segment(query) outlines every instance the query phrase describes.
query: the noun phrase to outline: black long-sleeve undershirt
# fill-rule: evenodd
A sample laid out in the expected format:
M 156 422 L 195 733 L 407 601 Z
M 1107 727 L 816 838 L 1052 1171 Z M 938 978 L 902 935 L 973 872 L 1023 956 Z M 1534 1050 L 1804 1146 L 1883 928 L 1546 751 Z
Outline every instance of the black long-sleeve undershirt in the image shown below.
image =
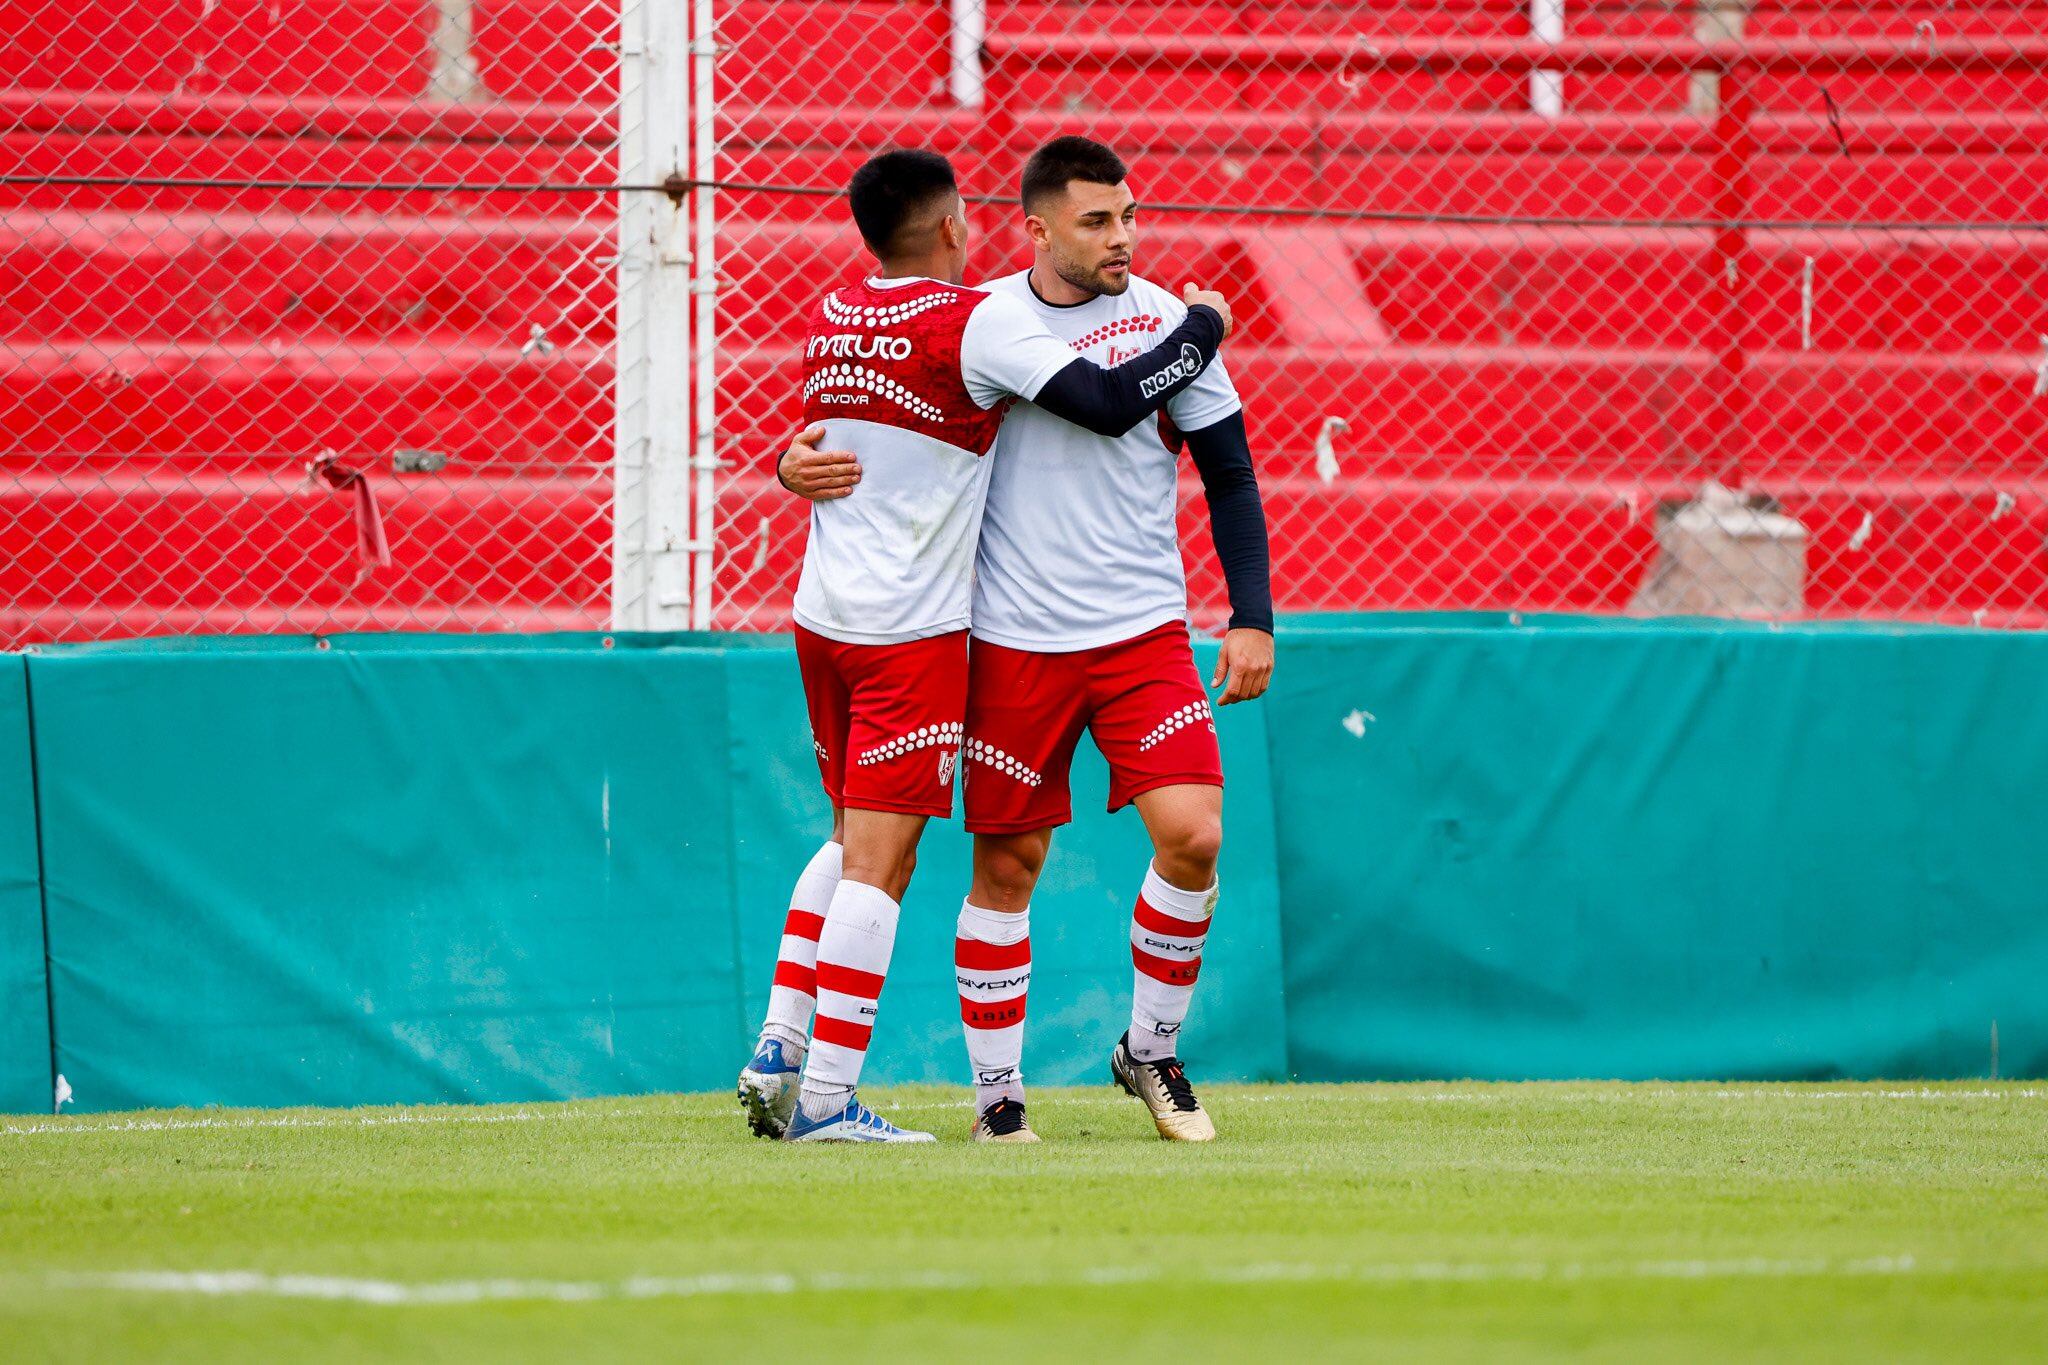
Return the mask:
M 1214 358 L 1224 338 L 1222 317 L 1207 305 L 1195 305 L 1180 324 L 1155 347 L 1108 370 L 1080 358 L 1051 377 L 1031 401 L 1047 412 L 1101 436 L 1121 437 L 1189 386 Z
M 1242 412 L 1197 430 L 1181 434 L 1203 483 L 1214 545 L 1224 573 L 1232 611 L 1229 627 L 1258 629 L 1270 633 L 1274 630 L 1268 533 Z

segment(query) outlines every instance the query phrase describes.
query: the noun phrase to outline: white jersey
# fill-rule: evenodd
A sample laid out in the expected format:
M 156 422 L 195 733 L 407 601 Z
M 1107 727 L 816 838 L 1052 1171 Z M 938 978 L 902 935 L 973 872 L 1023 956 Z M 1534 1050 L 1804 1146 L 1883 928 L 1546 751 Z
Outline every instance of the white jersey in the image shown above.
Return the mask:
M 1012 648 L 1051 653 L 1079 651 L 1129 639 L 1187 615 L 1186 584 L 1177 531 L 1177 456 L 1166 447 L 1155 421 L 1149 419 L 1119 438 L 1101 437 L 1025 403 L 1012 406 L 1000 427 L 976 566 L 972 635 Z M 981 286 L 994 294 L 1015 298 L 1081 356 L 1107 368 L 1152 348 L 1181 322 L 1188 311 L 1178 296 L 1134 276 L 1127 291 L 1068 306 L 1047 305 L 1031 288 L 1028 270 Z M 1240 400 L 1219 356 L 1165 410 L 1181 431 L 1201 430 L 1241 410 Z
M 975 548 L 988 486 L 989 453 L 1009 400 L 1035 397 L 1049 379 L 1076 360 L 1075 352 L 1011 297 L 925 279 L 871 280 L 827 294 L 813 312 L 805 345 L 805 424 L 825 427 L 822 448 L 851 451 L 863 466 L 862 482 L 844 499 L 811 504 L 811 526 L 793 612 L 798 624 L 828 638 L 851 643 L 895 643 L 964 629 L 969 621 Z

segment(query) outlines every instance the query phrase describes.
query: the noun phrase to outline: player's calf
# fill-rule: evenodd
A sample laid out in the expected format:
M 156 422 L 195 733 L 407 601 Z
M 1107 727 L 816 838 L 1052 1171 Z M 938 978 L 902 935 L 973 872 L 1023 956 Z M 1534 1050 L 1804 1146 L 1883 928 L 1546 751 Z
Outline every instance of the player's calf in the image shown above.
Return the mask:
M 754 1054 L 739 1076 L 736 1094 L 751 1130 L 759 1137 L 780 1138 L 796 1102 L 799 1074 L 805 1057 L 816 992 L 817 943 L 841 876 L 843 845 L 836 839 L 824 843 L 810 860 L 793 891 L 776 962 L 768 1009 Z
M 1021 1071 L 1024 1025 L 1031 969 L 1028 911 L 1003 912 L 982 908 L 969 901 L 963 903 L 957 922 L 955 950 L 956 976 L 965 1039 L 975 1090 L 975 1108 L 980 1114 L 1004 1099 L 1021 1107 L 1025 1097 Z

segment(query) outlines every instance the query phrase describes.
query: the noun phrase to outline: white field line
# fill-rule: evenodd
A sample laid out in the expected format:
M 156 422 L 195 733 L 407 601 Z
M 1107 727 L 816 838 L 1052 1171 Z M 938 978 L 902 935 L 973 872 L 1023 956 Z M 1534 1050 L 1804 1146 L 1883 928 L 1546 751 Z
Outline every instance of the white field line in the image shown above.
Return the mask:
M 1214 1103 L 1221 1108 L 1265 1103 L 1362 1104 L 1443 1103 L 1581 1103 L 1624 1104 L 1648 1100 L 1784 1100 L 1807 1101 L 1874 1100 L 2015 1100 L 2048 1097 L 2048 1088 L 2030 1087 L 2003 1089 L 1797 1089 L 1789 1087 L 1715 1090 L 1648 1087 L 1620 1091 L 1524 1090 L 1512 1092 L 1477 1092 L 1413 1089 L 1220 1096 Z M 522 1110 L 467 1113 L 349 1113 L 221 1118 L 103 1120 L 86 1117 L 0 1125 L 0 1136 L 77 1135 L 140 1132 L 290 1128 L 341 1128 L 612 1120 L 663 1117 L 666 1111 L 646 1108 L 599 1110 Z M 877 1103 L 880 1111 L 956 1110 L 972 1107 L 968 1099 Z M 1055 1096 L 1031 1101 L 1046 1106 L 1086 1106 L 1101 1103 L 1097 1098 Z
M 0 1136 L 69 1135 L 221 1129 L 226 1130 L 283 1128 L 360 1128 L 394 1126 L 543 1122 L 659 1116 L 656 1110 L 558 1110 L 494 1111 L 471 1113 L 410 1113 L 293 1115 L 223 1118 L 98 1120 L 79 1118 L 0 1126 Z
M 1473 1092 L 1418 1090 L 1244 1095 L 1222 1095 L 1210 1103 L 1219 1110 L 1247 1104 L 1287 1103 L 1332 1104 L 1472 1103 L 1481 1104 L 1519 1103 L 1528 1104 L 1579 1103 L 1623 1104 L 1647 1100 L 2006 1100 L 2048 1097 L 2048 1088 L 1945 1090 L 1931 1088 L 1909 1089 L 1800 1090 L 1796 1089 L 1694 1090 L 1660 1087 L 1611 1092 L 1521 1090 L 1514 1092 Z M 875 1109 L 908 1111 L 970 1108 L 971 1100 L 879 1103 Z M 1032 1105 L 1062 1106 L 1099 1104 L 1094 1098 L 1054 1096 L 1029 1101 Z
M 1314 1283 L 1390 1286 L 1431 1283 L 1543 1282 L 1560 1283 L 1593 1280 L 1705 1280 L 1901 1276 L 1952 1269 L 1904 1255 L 1855 1259 L 1737 1259 L 1597 1263 L 1529 1261 L 1330 1264 L 1277 1263 L 1205 1268 L 1138 1266 L 1082 1268 L 1068 1273 L 991 1275 L 951 1271 L 864 1275 L 758 1273 L 667 1277 L 644 1276 L 612 1281 L 501 1279 L 413 1282 L 303 1274 L 269 1274 L 251 1271 L 141 1271 L 52 1274 L 40 1282 L 50 1289 L 225 1297 L 257 1297 L 338 1301 L 381 1306 L 435 1306 L 507 1301 L 575 1302 L 827 1293 L 880 1293 L 910 1291 L 996 1292 L 1021 1288 L 1080 1288 L 1142 1284 L 1212 1284 Z

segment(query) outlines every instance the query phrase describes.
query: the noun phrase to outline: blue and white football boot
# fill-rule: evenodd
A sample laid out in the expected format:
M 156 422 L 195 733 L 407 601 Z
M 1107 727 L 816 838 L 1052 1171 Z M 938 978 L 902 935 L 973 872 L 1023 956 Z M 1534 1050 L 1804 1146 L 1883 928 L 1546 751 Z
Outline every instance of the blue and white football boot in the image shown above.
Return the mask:
M 789 1126 L 798 1098 L 802 1056 L 781 1039 L 769 1037 L 762 1040 L 756 1053 L 738 1076 L 737 1097 L 747 1117 L 749 1128 L 756 1136 L 774 1139 L 782 1138 Z
M 790 1117 L 783 1140 L 792 1142 L 886 1143 L 895 1144 L 933 1143 L 937 1140 L 931 1133 L 899 1128 L 872 1112 L 855 1096 L 850 1096 L 843 1110 L 818 1120 L 807 1119 L 799 1107 Z

